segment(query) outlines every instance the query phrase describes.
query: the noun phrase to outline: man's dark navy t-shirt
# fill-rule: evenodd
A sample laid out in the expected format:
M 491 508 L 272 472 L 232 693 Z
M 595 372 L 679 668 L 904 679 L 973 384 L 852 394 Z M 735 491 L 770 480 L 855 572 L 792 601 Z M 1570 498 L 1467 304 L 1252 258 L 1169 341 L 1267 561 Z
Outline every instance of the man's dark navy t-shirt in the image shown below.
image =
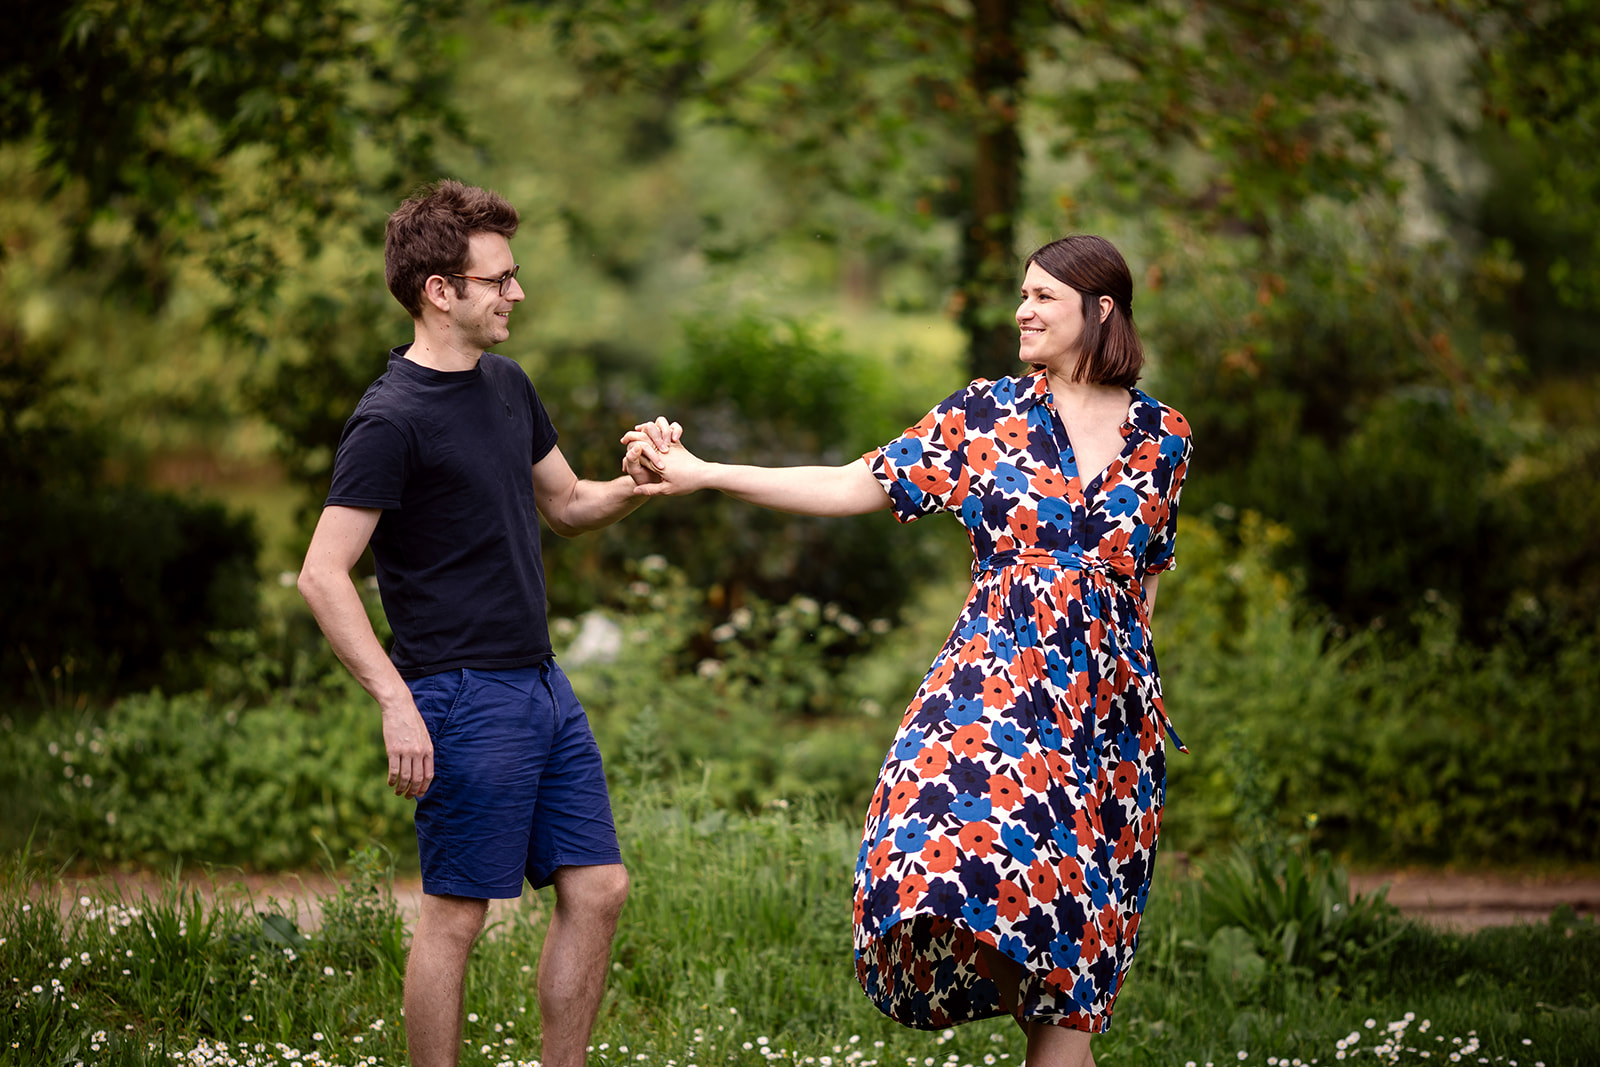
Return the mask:
M 382 601 L 394 638 L 390 656 L 403 678 L 413 678 L 459 668 L 498 670 L 534 665 L 551 656 L 538 519 L 531 470 L 556 444 L 557 434 L 526 373 L 512 360 L 486 352 L 474 370 L 441 373 L 403 358 L 410 345 L 392 350 L 386 373 L 371 385 L 345 427 L 335 459 L 329 505 L 383 510 L 371 540 Z

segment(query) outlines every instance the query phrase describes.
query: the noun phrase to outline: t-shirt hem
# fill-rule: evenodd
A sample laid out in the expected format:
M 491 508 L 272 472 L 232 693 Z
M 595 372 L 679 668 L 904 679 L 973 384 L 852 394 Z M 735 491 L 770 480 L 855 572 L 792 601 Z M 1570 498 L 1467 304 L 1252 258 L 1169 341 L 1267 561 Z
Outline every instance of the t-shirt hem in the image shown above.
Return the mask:
M 340 506 L 367 509 L 394 510 L 402 508 L 402 501 L 395 499 L 381 499 L 344 496 L 329 496 L 325 502 L 325 506 Z
M 414 679 L 453 670 L 481 670 L 488 671 L 517 669 L 538 665 L 555 657 L 553 651 L 547 651 L 506 659 L 464 659 L 417 667 L 396 667 L 402 679 Z

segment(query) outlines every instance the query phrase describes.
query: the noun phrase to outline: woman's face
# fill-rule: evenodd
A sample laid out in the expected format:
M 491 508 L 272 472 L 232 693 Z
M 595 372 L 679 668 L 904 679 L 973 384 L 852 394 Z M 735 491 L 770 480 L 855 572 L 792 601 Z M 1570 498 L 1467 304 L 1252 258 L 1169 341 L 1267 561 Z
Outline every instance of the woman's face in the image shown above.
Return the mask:
M 1082 297 L 1078 291 L 1055 278 L 1036 262 L 1029 264 L 1022 286 L 1022 301 L 1015 314 L 1020 331 L 1019 360 L 1030 364 L 1041 365 L 1059 373 L 1069 373 L 1076 364 L 1084 326 Z

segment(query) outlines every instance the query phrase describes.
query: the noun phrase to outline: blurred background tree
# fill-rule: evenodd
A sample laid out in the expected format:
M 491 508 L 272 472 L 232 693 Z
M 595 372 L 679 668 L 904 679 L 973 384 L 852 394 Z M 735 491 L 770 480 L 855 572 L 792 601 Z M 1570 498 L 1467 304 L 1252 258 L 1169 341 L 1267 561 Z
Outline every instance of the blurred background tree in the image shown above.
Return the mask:
M 1055 2 L 475 0 L 449 12 L 404 0 L 298 0 L 290 5 L 25 1 L 0 73 L 0 387 L 5 400 L 0 530 L 8 559 L 1 667 L 9 691 L 44 696 L 63 671 L 95 694 L 206 683 L 251 701 L 326 661 L 305 618 L 285 624 L 277 575 L 298 565 L 344 418 L 411 325 L 381 283 L 384 216 L 418 182 L 446 174 L 499 189 L 524 213 L 515 247 L 527 292 L 504 350 L 531 373 L 581 474 L 610 475 L 623 429 L 661 411 L 680 419 L 708 458 L 841 463 L 894 434 L 971 377 L 1014 370 L 1013 295 L 1022 254 L 1067 231 L 1106 233 L 1133 265 L 1150 390 L 1191 418 L 1198 455 L 1183 507 L 1201 563 L 1171 581 L 1169 688 L 1213 750 L 1270 754 L 1311 714 L 1330 724 L 1268 784 L 1275 805 L 1318 804 L 1354 779 L 1375 811 L 1423 796 L 1423 778 L 1354 768 L 1427 768 L 1442 780 L 1477 764 L 1448 738 L 1549 740 L 1541 700 L 1581 716 L 1600 585 L 1600 392 L 1596 371 L 1596 18 L 1578 0 L 1394 0 L 1365 4 Z M 598 536 L 546 543 L 554 612 L 635 611 L 640 557 L 659 552 L 698 598 L 674 665 L 720 659 L 741 608 L 816 598 L 855 619 L 917 622 L 967 564 L 955 524 L 796 520 L 710 498 L 652 505 Z M 1583 806 L 1596 788 L 1578 763 L 1527 775 L 1521 796 Z M 880 677 L 847 627 L 826 648 L 827 670 Z M 1196 759 L 1173 788 L 1227 793 L 1225 766 Z M 1440 848 L 1447 813 L 1423 827 L 1391 817 L 1381 832 Z M 1394 716 L 1394 693 L 1416 697 L 1408 729 L 1353 741 Z M 1341 834 L 1378 826 L 1344 795 Z M 824 700 L 889 703 L 890 684 Z M 217 647 L 251 680 L 217 683 Z M 1227 741 L 1229 715 L 1257 724 Z

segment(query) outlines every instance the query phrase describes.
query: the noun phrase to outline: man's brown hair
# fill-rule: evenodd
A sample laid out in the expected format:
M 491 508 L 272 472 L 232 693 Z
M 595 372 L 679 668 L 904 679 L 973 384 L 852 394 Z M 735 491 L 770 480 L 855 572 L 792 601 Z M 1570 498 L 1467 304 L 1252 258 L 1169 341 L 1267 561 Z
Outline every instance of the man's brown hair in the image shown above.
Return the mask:
M 387 221 L 385 240 L 385 270 L 388 289 L 414 318 L 421 318 L 425 282 L 432 276 L 464 273 L 468 263 L 471 235 L 479 233 L 499 234 L 509 239 L 516 233 L 520 219 L 514 207 L 496 192 L 445 179 L 425 187 L 401 204 Z M 458 296 L 465 296 L 466 282 L 461 278 L 449 278 Z
M 1082 298 L 1084 326 L 1072 380 L 1131 388 L 1138 381 L 1144 360 L 1142 346 L 1132 319 L 1132 277 L 1124 258 L 1111 242 L 1095 235 L 1072 235 L 1049 243 L 1031 254 L 1025 267 L 1035 263 L 1059 281 L 1078 291 Z M 1112 297 L 1113 309 L 1102 323 L 1099 302 L 1101 295 Z

